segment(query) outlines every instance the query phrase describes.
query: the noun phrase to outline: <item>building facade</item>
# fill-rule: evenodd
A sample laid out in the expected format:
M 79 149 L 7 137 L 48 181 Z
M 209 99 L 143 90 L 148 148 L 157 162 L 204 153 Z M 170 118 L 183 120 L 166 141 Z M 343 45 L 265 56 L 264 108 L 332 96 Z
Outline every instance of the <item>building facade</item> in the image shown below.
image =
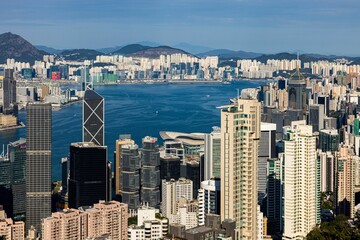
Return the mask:
M 81 206 L 89 206 L 95 204 L 101 200 L 108 201 L 110 200 L 111 188 L 109 181 L 110 176 L 109 176 L 107 156 L 107 146 L 99 146 L 92 142 L 81 142 L 79 143 L 72 143 L 70 147 L 70 171 L 68 183 L 69 183 L 68 199 L 70 208 L 77 208 Z
M 98 145 L 103 146 L 105 141 L 104 134 L 104 98 L 93 90 L 87 89 L 85 92 L 83 102 L 83 142 L 93 142 Z
M 284 204 L 283 202 L 284 210 L 283 216 L 284 222 L 284 226 L 283 239 L 296 239 L 305 238 L 308 233 L 320 222 L 320 165 L 319 167 L 316 151 L 316 136 L 313 135 L 312 126 L 306 125 L 306 121 L 296 121 L 291 123 L 291 127 L 287 129 L 284 144 Z
M 256 99 L 236 99 L 230 105 L 221 107 L 221 220 L 230 219 L 236 221 L 237 226 L 235 235 L 235 239 L 256 239 L 258 235 L 257 232 L 257 204 L 258 176 L 257 172 L 258 166 L 258 147 L 260 135 L 260 113 L 261 105 Z
M 52 108 L 51 104 L 35 103 L 27 105 L 27 124 L 26 133 L 27 139 L 26 162 L 26 229 L 28 229 L 32 226 L 39 230 L 41 229 L 41 219 L 51 215 L 51 158 L 52 152 L 51 148 L 52 140 Z

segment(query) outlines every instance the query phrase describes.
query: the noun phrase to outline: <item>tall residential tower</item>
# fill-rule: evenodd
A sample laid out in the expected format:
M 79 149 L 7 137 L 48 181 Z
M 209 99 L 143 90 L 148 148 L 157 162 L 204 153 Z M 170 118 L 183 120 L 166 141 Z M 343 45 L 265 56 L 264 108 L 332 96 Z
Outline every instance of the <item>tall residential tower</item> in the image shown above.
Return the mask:
M 236 226 L 235 239 L 257 239 L 257 206 L 258 176 L 257 172 L 258 168 L 258 149 L 260 133 L 260 116 L 261 104 L 256 99 L 234 99 L 229 106 L 221 106 L 221 111 L 221 221 L 228 219 L 236 220 Z

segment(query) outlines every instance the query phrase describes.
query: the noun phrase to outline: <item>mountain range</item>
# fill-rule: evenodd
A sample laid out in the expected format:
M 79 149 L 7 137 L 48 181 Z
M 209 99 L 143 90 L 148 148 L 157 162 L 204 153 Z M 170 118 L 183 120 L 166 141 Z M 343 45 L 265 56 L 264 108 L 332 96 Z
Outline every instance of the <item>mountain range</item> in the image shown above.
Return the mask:
M 290 53 L 265 54 L 253 52 L 240 51 L 235 51 L 227 49 L 213 49 L 201 46 L 184 43 L 180 43 L 171 47 L 163 45 L 159 43 L 146 41 L 133 44 L 97 49 L 65 49 L 63 50 L 41 45 L 34 46 L 19 35 L 8 33 L 0 34 L 0 63 L 5 63 L 7 58 L 14 58 L 16 61 L 33 63 L 36 60 L 42 60 L 44 54 L 56 54 L 58 58 L 74 61 L 93 60 L 99 55 L 112 55 L 117 54 L 126 56 L 139 57 L 156 58 L 163 54 L 172 54 L 176 53 L 187 54 L 199 57 L 212 56 L 218 56 L 220 61 L 227 64 L 235 61 L 238 59 L 254 59 L 261 62 L 265 62 L 269 59 L 296 59 L 298 55 Z M 324 60 L 332 61 L 338 58 L 346 58 L 354 64 L 360 64 L 360 57 L 353 57 L 330 55 L 324 55 L 310 53 L 299 55 L 301 62 L 306 62 Z

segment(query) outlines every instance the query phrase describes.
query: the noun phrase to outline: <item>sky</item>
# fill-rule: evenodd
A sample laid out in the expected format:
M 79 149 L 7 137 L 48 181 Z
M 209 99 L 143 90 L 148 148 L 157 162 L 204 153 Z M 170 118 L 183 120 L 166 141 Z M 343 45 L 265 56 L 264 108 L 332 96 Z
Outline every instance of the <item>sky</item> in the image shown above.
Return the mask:
M 60 49 L 79 48 L 98 48 L 118 46 L 144 41 L 151 41 L 171 46 L 182 42 L 214 48 L 222 48 L 265 53 L 290 52 L 332 54 L 342 54 L 352 56 L 360 56 L 360 0 L 354 0 L 30 0 L 3 0 L 0 7 L 0 33 L 8 32 L 17 33 L 35 45 L 43 45 Z

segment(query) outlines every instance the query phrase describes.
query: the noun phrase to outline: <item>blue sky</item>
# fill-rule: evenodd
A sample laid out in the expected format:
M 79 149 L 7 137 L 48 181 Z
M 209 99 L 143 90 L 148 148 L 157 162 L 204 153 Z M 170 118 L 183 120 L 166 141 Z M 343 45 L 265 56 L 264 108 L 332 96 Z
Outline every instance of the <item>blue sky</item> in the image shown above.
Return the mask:
M 230 49 L 269 53 L 284 51 L 291 51 L 310 52 L 328 54 L 345 54 L 355 56 L 360 56 L 360 0 L 354 0 L 177 0 L 24 0 L 7 0 L 1 2 L 0 13 L 0 32 L 12 32 L 22 36 L 34 44 L 50 46 L 56 48 L 97 48 L 108 47 L 143 41 L 153 41 L 168 45 L 172 45 L 183 42 L 215 48 L 226 48 Z

